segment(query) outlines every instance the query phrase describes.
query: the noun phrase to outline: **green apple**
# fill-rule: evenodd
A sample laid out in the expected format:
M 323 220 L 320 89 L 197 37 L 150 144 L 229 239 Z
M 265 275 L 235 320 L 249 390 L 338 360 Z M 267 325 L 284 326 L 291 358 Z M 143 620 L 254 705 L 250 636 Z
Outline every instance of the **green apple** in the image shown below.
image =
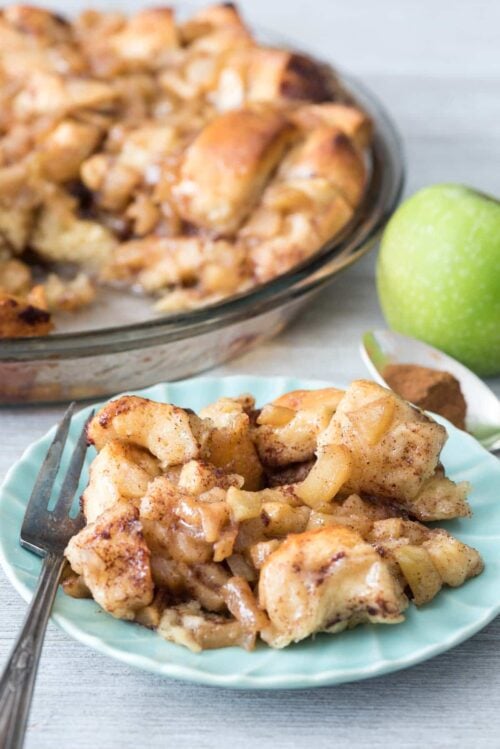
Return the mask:
M 393 215 L 384 232 L 377 267 L 377 287 L 382 308 L 388 324 L 395 330 L 427 342 L 461 361 L 479 374 L 486 376 L 500 374 L 500 201 L 461 185 L 443 184 L 425 188 L 404 202 Z

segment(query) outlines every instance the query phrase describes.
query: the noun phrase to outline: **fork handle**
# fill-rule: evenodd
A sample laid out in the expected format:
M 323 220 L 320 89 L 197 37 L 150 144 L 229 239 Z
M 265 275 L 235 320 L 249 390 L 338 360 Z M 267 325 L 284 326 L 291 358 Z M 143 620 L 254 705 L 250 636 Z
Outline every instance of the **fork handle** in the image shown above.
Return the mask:
M 0 748 L 5 749 L 22 749 L 27 721 L 32 699 L 33 690 L 46 628 L 64 564 L 64 557 L 60 554 L 48 553 L 44 558 L 37 587 L 27 612 L 22 628 L 0 680 Z

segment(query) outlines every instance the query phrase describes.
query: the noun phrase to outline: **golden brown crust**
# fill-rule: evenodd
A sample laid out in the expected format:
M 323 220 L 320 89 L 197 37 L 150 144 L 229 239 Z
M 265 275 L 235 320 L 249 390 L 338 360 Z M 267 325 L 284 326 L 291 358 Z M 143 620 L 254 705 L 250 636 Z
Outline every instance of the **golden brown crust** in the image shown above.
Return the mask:
M 89 156 L 97 145 L 102 135 L 100 129 L 91 123 L 84 123 L 68 118 L 61 121 L 54 129 L 50 131 L 40 144 L 41 168 L 48 179 L 58 183 L 78 178 L 83 161 Z
M 230 3 L 223 3 L 221 4 L 215 4 L 199 10 L 187 21 L 181 25 L 180 30 L 184 41 L 190 43 L 199 38 L 223 29 L 233 29 L 248 33 L 246 28 L 236 6 Z
M 370 622 L 393 624 L 403 621 L 402 614 L 408 603 L 397 580 L 393 577 L 387 564 L 369 544 L 365 543 L 360 535 L 346 527 L 333 525 L 289 536 L 280 547 L 269 556 L 260 571 L 259 588 L 259 602 L 269 615 L 271 627 L 262 633 L 265 640 L 274 646 L 280 648 L 303 639 L 314 631 L 340 631 L 353 623 Z
M 47 42 L 68 41 L 71 37 L 71 28 L 69 24 L 63 17 L 44 9 L 34 6 L 17 4 L 8 6 L 3 10 L 3 15 L 7 22 L 18 31 L 42 40 Z
M 308 179 L 323 178 L 339 191 L 351 206 L 355 207 L 361 199 L 366 184 L 366 169 L 363 159 L 346 134 L 336 127 L 320 126 L 312 131 L 286 158 L 280 168 L 280 174 L 288 179 Z
M 124 28 L 117 33 L 110 41 L 111 48 L 128 69 L 148 69 L 152 66 L 160 67 L 168 51 L 178 46 L 178 37 L 174 19 L 174 13 L 171 8 L 164 7 L 142 10 L 128 20 Z
M 335 102 L 327 102 L 320 104 L 304 105 L 292 113 L 292 120 L 305 131 L 324 125 L 338 128 L 356 143 L 358 147 L 362 149 L 368 147 L 372 137 L 373 125 L 368 116 L 361 110 L 356 107 Z
M 221 234 L 234 231 L 250 211 L 269 175 L 278 162 L 293 133 L 292 129 L 284 116 L 271 108 L 261 107 L 231 111 L 218 116 L 207 125 L 186 152 L 180 170 L 180 179 L 174 189 L 180 215 L 186 220 Z
M 135 396 L 123 396 L 110 402 L 97 413 L 88 425 L 87 432 L 89 443 L 95 445 L 99 451 L 109 442 L 118 439 L 125 439 L 140 447 L 148 449 L 166 467 L 183 463 L 199 456 L 209 435 L 209 428 L 204 425 L 198 417 L 186 413 L 183 409 L 167 404 L 158 404 L 148 399 Z
M 280 98 L 291 100 L 321 102 L 332 98 L 334 94 L 334 81 L 332 73 L 306 56 L 284 50 L 263 47 L 252 49 L 248 74 L 248 97 L 250 101 L 275 101 Z
M 332 387 L 313 390 L 307 390 L 303 389 L 299 390 L 291 391 L 273 400 L 273 404 L 292 409 L 295 411 L 306 409 L 314 409 L 324 407 L 335 409 L 344 395 L 345 391 Z
M 151 555 L 144 538 L 138 510 L 130 505 L 119 503 L 105 511 L 93 522 L 84 527 L 79 533 L 70 540 L 65 553 L 74 571 L 82 576 L 85 584 L 91 592 L 96 601 L 109 613 L 118 618 L 132 619 L 136 610 L 151 603 L 154 593 L 150 562 Z
M 76 35 L 92 71 L 99 76 L 112 76 L 159 69 L 178 46 L 178 36 L 173 9 L 166 7 L 144 9 L 127 18 L 119 13 L 86 11 L 75 22 Z
M 44 336 L 49 334 L 53 328 L 50 313 L 25 301 L 21 298 L 13 295 L 2 293 L 0 290 L 0 338 L 32 337 L 37 336 Z

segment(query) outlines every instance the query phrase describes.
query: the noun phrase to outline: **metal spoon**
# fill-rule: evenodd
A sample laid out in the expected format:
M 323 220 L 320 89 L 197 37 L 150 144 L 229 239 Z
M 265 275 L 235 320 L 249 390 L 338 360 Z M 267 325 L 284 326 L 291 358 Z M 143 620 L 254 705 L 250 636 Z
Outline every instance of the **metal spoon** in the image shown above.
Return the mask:
M 389 330 L 368 331 L 363 336 L 361 346 L 361 354 L 364 362 L 374 379 L 381 384 L 387 386 L 382 374 L 384 367 L 390 364 L 414 364 L 449 372 L 459 381 L 467 406 L 466 428 L 489 452 L 500 454 L 500 401 L 486 384 L 462 364 L 438 350 L 422 342 Z

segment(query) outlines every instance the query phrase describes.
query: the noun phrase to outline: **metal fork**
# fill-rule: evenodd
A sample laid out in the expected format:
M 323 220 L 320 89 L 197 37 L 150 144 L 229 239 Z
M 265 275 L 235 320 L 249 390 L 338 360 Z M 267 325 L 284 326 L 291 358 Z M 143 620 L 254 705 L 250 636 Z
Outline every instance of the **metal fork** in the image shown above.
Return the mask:
M 20 544 L 44 558 L 38 583 L 20 633 L 0 680 L 0 748 L 5 749 L 20 749 L 23 744 L 36 675 L 46 629 L 52 606 L 65 562 L 63 552 L 70 538 L 81 529 L 84 522 L 80 514 L 73 520 L 69 514 L 79 482 L 86 451 L 86 427 L 93 414 L 88 417 L 77 442 L 55 506 L 49 511 L 48 506 L 52 490 L 57 477 L 75 406 L 73 402 L 67 410 L 59 426 L 36 479 L 25 514 L 20 534 Z

